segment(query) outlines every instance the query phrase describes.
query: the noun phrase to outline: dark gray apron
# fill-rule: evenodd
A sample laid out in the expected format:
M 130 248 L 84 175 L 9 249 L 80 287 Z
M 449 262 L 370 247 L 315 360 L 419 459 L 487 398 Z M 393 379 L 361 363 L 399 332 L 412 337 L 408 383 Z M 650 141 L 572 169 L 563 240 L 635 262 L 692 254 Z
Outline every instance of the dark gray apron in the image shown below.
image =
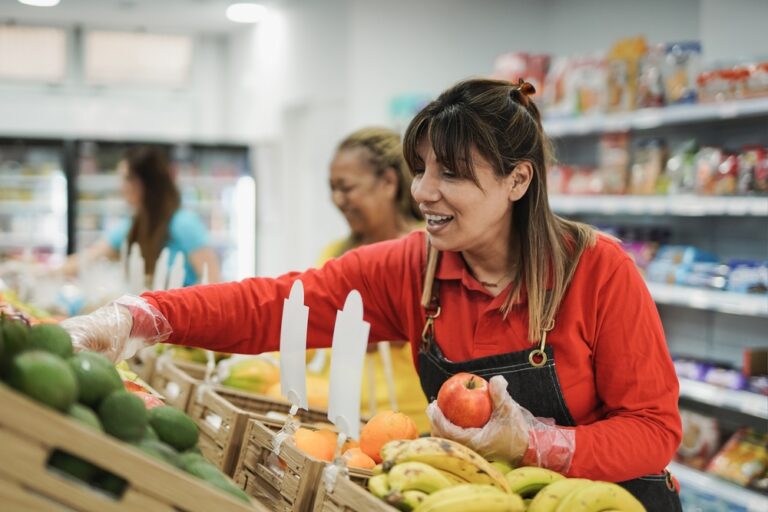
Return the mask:
M 555 369 L 554 349 L 546 344 L 546 335 L 553 325 L 544 331 L 540 345 L 534 348 L 460 362 L 453 362 L 445 358 L 435 339 L 434 323 L 441 311 L 439 304 L 439 283 L 432 281 L 437 260 L 435 255 L 428 264 L 432 269 L 428 269 L 424 285 L 425 293 L 424 300 L 429 293 L 429 301 L 425 300 L 426 322 L 418 355 L 418 371 L 422 388 L 430 403 L 436 399 L 439 388 L 452 375 L 462 372 L 469 372 L 488 379 L 501 374 L 508 382 L 508 391 L 514 400 L 537 417 L 553 418 L 558 426 L 576 426 L 565 402 Z M 650 475 L 619 483 L 639 500 L 649 512 L 682 512 L 681 502 L 670 473 L 666 471 L 662 474 Z

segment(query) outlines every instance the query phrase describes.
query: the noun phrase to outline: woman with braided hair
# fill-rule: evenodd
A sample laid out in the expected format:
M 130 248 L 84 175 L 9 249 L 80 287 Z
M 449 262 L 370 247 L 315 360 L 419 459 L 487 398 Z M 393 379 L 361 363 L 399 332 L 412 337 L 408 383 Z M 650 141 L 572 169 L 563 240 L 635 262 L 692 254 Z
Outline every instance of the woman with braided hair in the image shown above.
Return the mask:
M 423 390 L 431 403 L 427 411 L 434 435 L 456 439 L 488 457 L 501 457 L 518 464 L 543 466 L 571 476 L 619 482 L 652 511 L 681 511 L 673 479 L 664 471 L 681 439 L 677 381 L 655 305 L 637 269 L 617 241 L 552 213 L 548 203 L 545 175 L 550 150 L 530 84 L 472 78 L 452 86 L 418 113 L 404 134 L 404 154 L 413 175 L 411 192 L 426 220 L 426 231 L 354 249 L 316 269 L 270 278 L 144 294 L 136 303 L 68 321 L 75 342 L 87 348 L 109 338 L 121 356 L 128 336 L 148 341 L 189 342 L 218 351 L 256 353 L 278 348 L 282 303 L 295 279 L 303 280 L 306 304 L 310 307 L 309 339 L 315 347 L 330 347 L 335 314 L 351 289 L 362 294 L 365 318 L 371 325 L 369 341 L 409 339 Z M 463 429 L 448 422 L 434 401 L 441 384 L 456 372 L 469 372 L 488 378 L 495 411 L 483 428 Z

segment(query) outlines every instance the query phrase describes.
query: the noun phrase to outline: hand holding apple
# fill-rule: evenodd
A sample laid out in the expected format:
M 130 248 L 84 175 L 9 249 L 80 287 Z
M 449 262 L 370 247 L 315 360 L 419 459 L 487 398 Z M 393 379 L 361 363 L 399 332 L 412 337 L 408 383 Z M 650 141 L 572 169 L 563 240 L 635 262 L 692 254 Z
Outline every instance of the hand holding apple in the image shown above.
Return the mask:
M 437 404 L 445 417 L 455 425 L 464 428 L 479 428 L 484 426 L 490 418 L 493 410 L 493 403 L 489 393 L 488 382 L 483 378 L 470 373 L 463 372 L 454 375 L 444 382 L 438 393 Z

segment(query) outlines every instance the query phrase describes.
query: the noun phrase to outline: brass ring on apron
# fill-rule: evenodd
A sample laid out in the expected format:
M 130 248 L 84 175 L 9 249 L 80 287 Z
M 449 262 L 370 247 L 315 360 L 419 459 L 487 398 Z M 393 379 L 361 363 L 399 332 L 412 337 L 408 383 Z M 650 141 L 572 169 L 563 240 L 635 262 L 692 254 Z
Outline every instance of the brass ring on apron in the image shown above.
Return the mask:
M 547 363 L 548 358 L 547 355 L 543 350 L 539 349 L 535 349 L 530 353 L 528 358 L 530 363 L 533 367 L 540 367 Z
M 426 344 L 428 343 L 427 335 L 431 328 L 433 328 L 434 320 L 441 315 L 441 308 L 442 307 L 438 306 L 436 312 L 432 315 L 428 315 L 425 324 L 424 328 L 422 332 L 422 342 Z

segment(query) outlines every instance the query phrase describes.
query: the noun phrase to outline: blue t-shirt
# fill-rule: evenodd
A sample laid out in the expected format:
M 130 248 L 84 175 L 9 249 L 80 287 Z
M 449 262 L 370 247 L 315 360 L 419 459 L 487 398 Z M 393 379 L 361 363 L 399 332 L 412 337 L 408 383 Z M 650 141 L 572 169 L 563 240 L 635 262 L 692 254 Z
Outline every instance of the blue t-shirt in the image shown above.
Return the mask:
M 172 216 L 169 226 L 169 239 L 166 245 L 170 250 L 169 267 L 179 252 L 185 256 L 185 272 L 184 285 L 188 286 L 194 284 L 198 281 L 198 277 L 190 261 L 189 254 L 209 245 L 208 231 L 199 216 L 192 211 L 179 209 Z M 129 218 L 124 220 L 107 233 L 106 238 L 113 249 L 118 252 L 126 239 L 133 220 Z

